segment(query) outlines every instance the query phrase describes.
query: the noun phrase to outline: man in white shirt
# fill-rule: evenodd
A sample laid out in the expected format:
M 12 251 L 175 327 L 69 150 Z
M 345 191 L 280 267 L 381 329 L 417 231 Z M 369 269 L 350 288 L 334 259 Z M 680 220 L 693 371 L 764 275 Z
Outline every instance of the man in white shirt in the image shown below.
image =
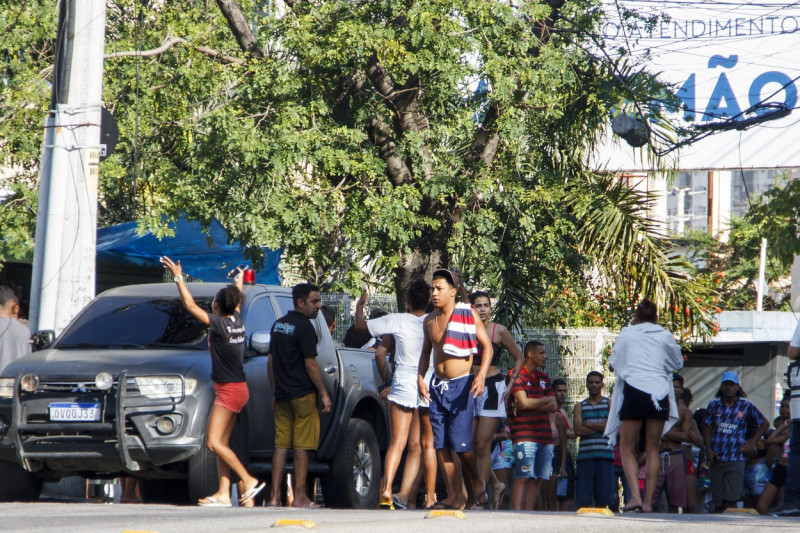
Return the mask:
M 15 306 L 18 306 L 18 300 L 12 289 L 6 286 L 0 286 L 0 373 L 4 370 L 7 365 L 16 359 L 31 352 L 30 336 L 30 329 L 15 318 Z

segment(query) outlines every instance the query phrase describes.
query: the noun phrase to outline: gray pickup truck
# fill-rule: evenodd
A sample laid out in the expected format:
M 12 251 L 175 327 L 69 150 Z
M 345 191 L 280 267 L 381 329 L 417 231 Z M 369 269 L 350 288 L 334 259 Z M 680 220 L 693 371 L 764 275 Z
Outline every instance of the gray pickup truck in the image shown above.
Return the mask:
M 37 499 L 42 482 L 73 475 L 98 478 L 126 475 L 142 478 L 145 500 L 191 502 L 217 490 L 216 459 L 205 446 L 206 422 L 214 398 L 207 347 L 207 329 L 186 312 L 173 283 L 121 287 L 104 292 L 83 309 L 48 349 L 37 351 L 10 364 L 0 377 L 0 500 Z M 382 453 L 388 446 L 388 413 L 376 386 L 380 381 L 371 351 L 335 348 L 321 313 L 312 322 L 317 332 L 318 363 L 333 405 L 331 412 L 321 416 L 320 446 L 308 472 L 320 478 L 325 504 L 330 507 L 373 508 L 378 497 Z M 251 473 L 265 478 L 271 469 L 274 425 L 267 365 L 270 326 L 293 306 L 290 289 L 273 286 L 246 286 L 242 315 L 247 337 L 246 374 L 251 396 L 234 429 L 232 445 Z M 194 283 L 187 285 L 198 303 L 208 309 L 221 284 Z

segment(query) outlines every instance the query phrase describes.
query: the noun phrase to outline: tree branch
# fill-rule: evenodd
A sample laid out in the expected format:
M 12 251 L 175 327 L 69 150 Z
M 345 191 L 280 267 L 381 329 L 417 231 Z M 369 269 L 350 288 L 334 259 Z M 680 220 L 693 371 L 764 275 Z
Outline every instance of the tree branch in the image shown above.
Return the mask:
M 491 165 L 497 153 L 497 149 L 499 145 L 499 134 L 494 130 L 496 121 L 499 115 L 499 108 L 495 105 L 491 105 L 488 109 L 472 143 L 468 152 L 468 158 L 475 162 L 479 162 L 486 167 Z
M 496 130 L 496 122 L 500 115 L 500 108 L 493 103 L 488 109 L 481 125 L 478 130 L 469 150 L 469 157 L 472 161 L 480 163 L 485 166 L 491 166 L 498 150 L 500 137 Z M 533 31 L 538 37 L 540 46 L 549 41 L 552 35 L 551 31 L 560 15 L 560 11 L 566 0 L 547 0 L 551 10 L 550 15 L 542 21 L 533 23 Z M 538 48 L 533 48 L 527 52 L 532 55 L 538 55 Z
M 378 92 L 389 104 L 396 115 L 399 122 L 399 130 L 404 133 L 428 131 L 430 126 L 427 118 L 419 109 L 418 99 L 420 92 L 419 79 L 415 76 L 411 77 L 402 87 L 398 87 L 389 73 L 378 59 L 374 51 L 367 64 L 366 74 Z M 422 149 L 423 175 L 426 180 L 433 176 L 432 153 L 428 146 L 424 145 Z
M 149 57 L 163 54 L 175 45 L 182 44 L 188 45 L 197 51 L 215 60 L 221 61 L 230 64 L 244 64 L 245 60 L 224 54 L 218 51 L 202 46 L 193 45 L 184 39 L 179 37 L 167 37 L 158 48 L 147 50 L 140 50 L 116 52 L 103 55 L 105 59 L 124 57 Z
M 258 59 L 263 58 L 263 53 L 258 47 L 257 41 L 246 18 L 242 12 L 241 8 L 235 0 L 217 0 L 218 5 L 241 49 L 245 52 Z
M 389 127 L 378 117 L 374 117 L 370 123 L 369 134 L 373 143 L 378 149 L 380 155 L 386 164 L 388 177 L 394 185 L 398 186 L 412 181 L 412 173 L 401 157 L 396 154 L 396 143 Z

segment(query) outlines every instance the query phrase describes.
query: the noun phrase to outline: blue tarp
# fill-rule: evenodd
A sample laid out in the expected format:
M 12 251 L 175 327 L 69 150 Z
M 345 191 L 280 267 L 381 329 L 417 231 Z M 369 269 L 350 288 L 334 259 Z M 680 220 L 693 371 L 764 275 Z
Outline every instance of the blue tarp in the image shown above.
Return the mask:
M 207 282 L 227 282 L 227 273 L 237 265 L 251 262 L 245 260 L 242 247 L 237 241 L 229 244 L 227 232 L 217 220 L 213 221 L 207 234 L 202 231 L 200 222 L 186 220 L 182 218 L 174 225 L 175 236 L 158 239 L 149 231 L 143 235 L 137 234 L 137 222 L 130 222 L 97 229 L 97 262 L 154 267 L 160 267 L 159 257 L 166 255 L 175 260 L 180 260 L 184 271 L 191 276 Z M 280 284 L 278 266 L 282 252 L 264 248 L 265 263 L 264 268 L 256 272 L 256 282 L 266 284 Z

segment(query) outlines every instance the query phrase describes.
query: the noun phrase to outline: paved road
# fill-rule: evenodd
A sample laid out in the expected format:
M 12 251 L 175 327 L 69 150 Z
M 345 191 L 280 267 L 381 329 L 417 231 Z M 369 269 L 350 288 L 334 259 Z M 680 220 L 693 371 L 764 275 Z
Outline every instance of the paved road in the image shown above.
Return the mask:
M 312 520 L 319 532 L 400 533 L 512 532 L 539 531 L 550 533 L 613 532 L 682 533 L 686 531 L 709 533 L 754 533 L 758 532 L 785 533 L 800 531 L 800 519 L 783 519 L 745 515 L 632 515 L 608 517 L 580 516 L 570 513 L 538 513 L 470 511 L 461 519 L 450 517 L 427 518 L 425 511 L 396 511 L 304 510 L 264 508 L 232 508 L 216 509 L 162 505 L 127 505 L 115 504 L 38 502 L 0 504 L 0 531 L 35 533 L 71 532 L 112 533 L 135 532 L 182 533 L 258 532 L 305 531 L 298 525 L 271 527 L 279 520 Z

